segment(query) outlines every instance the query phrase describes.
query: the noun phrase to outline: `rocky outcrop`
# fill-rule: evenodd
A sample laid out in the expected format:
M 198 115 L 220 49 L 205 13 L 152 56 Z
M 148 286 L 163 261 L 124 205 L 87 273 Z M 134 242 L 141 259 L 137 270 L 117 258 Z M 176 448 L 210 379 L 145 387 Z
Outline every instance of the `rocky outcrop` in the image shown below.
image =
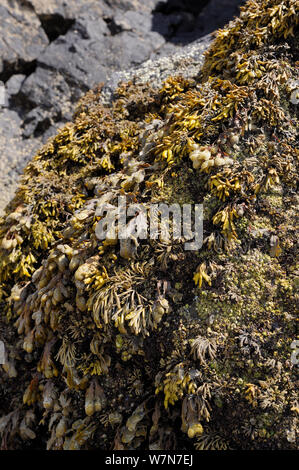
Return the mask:
M 124 1 L 92 0 L 87 1 L 79 0 L 68 1 L 56 0 L 43 1 L 37 0 L 5 0 L 1 2 L 0 55 L 0 79 L 5 83 L 6 95 L 6 106 L 13 112 L 0 111 L 0 121 L 11 119 L 14 145 L 7 146 L 8 136 L 5 132 L 5 123 L 0 128 L 0 146 L 2 153 L 0 164 L 1 181 L 0 212 L 14 192 L 18 174 L 40 145 L 62 125 L 71 119 L 75 104 L 86 91 L 113 76 L 115 81 L 115 72 L 126 70 L 130 73 L 146 60 L 175 54 L 183 46 L 214 30 L 238 12 L 239 0 L 227 0 L 225 10 L 222 1 L 216 0 L 195 2 L 179 1 L 153 0 L 149 1 L 131 0 Z M 167 67 L 173 68 L 170 60 L 165 63 L 163 78 L 167 76 Z M 207 37 L 198 49 L 201 53 L 209 42 Z
M 48 46 L 49 42 L 48 38 L 37 15 L 31 9 L 16 1 L 10 2 L 3 0 L 0 6 L 0 79 L 5 81 L 12 75 L 21 70 L 31 71 L 34 66 L 34 62 L 44 49 Z
M 177 58 L 184 75 L 173 74 L 157 89 L 165 63 L 161 58 L 151 71 L 148 63 L 115 90 L 113 82 L 90 90 L 78 103 L 73 118 L 38 151 L 26 168 L 20 186 L 0 221 L 0 332 L 6 354 L 0 377 L 0 432 L 2 449 L 20 449 L 209 450 L 298 449 L 298 402 L 297 383 L 298 349 L 295 312 L 298 301 L 297 226 L 298 151 L 297 146 L 298 111 L 298 3 L 294 0 L 249 0 L 238 18 L 220 31 L 203 58 L 191 49 L 189 62 Z M 201 222 L 199 203 L 203 205 L 203 232 Z M 195 218 L 194 225 L 188 218 L 188 207 Z

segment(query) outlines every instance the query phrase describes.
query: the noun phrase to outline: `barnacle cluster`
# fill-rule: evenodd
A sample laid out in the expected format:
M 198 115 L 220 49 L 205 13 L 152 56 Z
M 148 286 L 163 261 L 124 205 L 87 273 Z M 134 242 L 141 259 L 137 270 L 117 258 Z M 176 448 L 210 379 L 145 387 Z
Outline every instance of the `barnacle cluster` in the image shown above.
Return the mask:
M 160 90 L 132 82 L 120 85 L 110 105 L 101 102 L 101 86 L 87 94 L 79 103 L 72 121 L 44 146 L 26 168 L 19 188 L 0 222 L 0 340 L 4 341 L 6 356 L 0 372 L 0 440 L 2 449 L 198 449 L 293 449 L 298 447 L 297 429 L 299 408 L 296 390 L 296 355 L 292 349 L 296 335 L 296 304 L 298 300 L 298 266 L 296 258 L 297 175 L 298 151 L 296 147 L 297 103 L 294 94 L 298 61 L 298 4 L 296 0 L 248 0 L 239 17 L 221 30 L 207 53 L 201 73 L 194 80 L 171 76 Z M 113 223 L 120 217 L 119 200 L 123 198 L 125 207 L 141 204 L 148 211 L 159 203 L 182 205 L 204 203 L 204 238 L 202 248 L 192 251 L 184 250 L 184 238 L 144 238 L 144 214 L 136 207 L 125 224 L 126 237 L 121 237 Z

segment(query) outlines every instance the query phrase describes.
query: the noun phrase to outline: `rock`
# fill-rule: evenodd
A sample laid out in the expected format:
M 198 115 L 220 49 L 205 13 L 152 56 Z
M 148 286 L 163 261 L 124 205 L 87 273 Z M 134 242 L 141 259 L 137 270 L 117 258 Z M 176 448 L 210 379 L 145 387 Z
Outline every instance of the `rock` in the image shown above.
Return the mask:
M 34 107 L 41 106 L 46 110 L 51 111 L 55 117 L 64 105 L 64 102 L 71 102 L 71 92 L 70 88 L 62 74 L 53 70 L 48 70 L 41 67 L 37 67 L 36 71 L 27 78 L 22 86 L 21 93 L 23 100 L 28 100 L 28 107 Z
M 131 11 L 132 15 L 127 16 L 130 31 L 122 31 L 118 34 L 112 35 L 105 21 L 100 18 L 94 19 L 90 12 L 81 16 L 67 33 L 53 41 L 38 58 L 36 71 L 27 78 L 21 89 L 23 100 L 29 102 L 29 107 L 38 106 L 47 111 L 52 122 L 57 122 L 58 116 L 64 122 L 69 119 L 73 103 L 77 101 L 79 95 L 101 82 L 105 82 L 112 70 L 128 69 L 138 65 L 151 56 L 152 52 L 162 46 L 165 42 L 164 38 L 157 33 L 150 31 L 150 21 L 144 23 L 145 15 Z M 42 113 L 35 113 L 36 122 L 38 126 L 38 116 L 42 117 Z M 28 137 L 33 128 L 24 132 Z M 135 23 L 136 17 L 140 22 Z
M 5 87 L 7 93 L 9 97 L 13 96 L 19 93 L 20 90 L 23 83 L 26 78 L 26 75 L 22 74 L 15 74 L 6 82 Z
M 209 34 L 217 29 L 222 27 L 231 20 L 239 14 L 239 7 L 245 4 L 245 0 L 241 0 L 240 2 L 235 2 L 231 0 L 210 0 L 197 17 L 195 21 L 194 27 L 194 31 L 191 35 L 194 37 L 194 32 L 199 33 L 199 34 L 204 35 Z M 220 20 L 219 13 L 220 8 L 221 10 L 221 18 Z
M 169 0 L 148 0 L 145 2 L 142 0 L 104 0 L 104 3 L 112 9 L 118 9 L 124 12 L 128 10 L 151 12 L 159 5 L 166 3 Z
M 176 18 L 171 25 L 172 30 L 171 34 L 167 36 L 168 43 L 158 51 L 158 55 L 164 55 L 174 48 L 169 48 L 169 43 L 182 46 L 193 42 L 205 36 L 222 27 L 236 16 L 238 15 L 240 6 L 244 4 L 246 0 L 241 0 L 237 1 L 233 0 L 204 0 L 201 2 L 186 2 L 179 0 L 174 0 L 166 3 L 159 8 L 158 12 L 155 12 L 153 16 L 153 31 L 164 31 L 161 28 L 161 11 L 163 17 L 167 13 L 167 18 L 171 19 L 172 17 Z
M 52 16 L 55 15 L 63 17 L 65 19 L 73 19 L 77 17 L 82 11 L 87 10 L 91 8 L 95 9 L 97 3 L 98 5 L 97 13 L 101 16 L 104 13 L 100 5 L 104 3 L 100 1 L 99 2 L 80 0 L 29 0 L 29 2 L 32 6 L 36 14 L 40 17 Z
M 10 1 L 4 0 L 0 6 L 0 77 L 6 79 L 12 74 L 18 72 L 26 63 L 28 67 L 40 54 L 47 46 L 49 42 L 47 37 L 36 14 L 29 8 L 23 6 L 15 0 Z
M 37 135 L 45 132 L 51 125 L 51 119 L 49 115 L 45 110 L 40 107 L 35 107 L 34 109 L 27 113 L 25 118 L 22 124 L 23 130 L 23 136 L 26 138 L 33 137 Z
M 43 67 L 61 73 L 70 82 L 77 86 L 82 87 L 86 90 L 92 87 L 100 81 L 106 80 L 107 72 L 107 68 L 102 65 L 109 52 L 105 46 L 106 39 L 102 34 L 100 43 L 97 36 L 97 40 L 78 38 L 78 33 L 75 31 L 70 31 L 67 35 L 57 38 L 38 59 L 38 64 Z

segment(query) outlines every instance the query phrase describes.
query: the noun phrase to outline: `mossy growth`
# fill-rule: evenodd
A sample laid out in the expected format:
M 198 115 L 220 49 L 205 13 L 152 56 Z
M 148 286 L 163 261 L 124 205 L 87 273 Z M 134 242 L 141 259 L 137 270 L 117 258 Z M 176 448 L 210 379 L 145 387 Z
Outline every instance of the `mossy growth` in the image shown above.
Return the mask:
M 207 54 L 202 71 L 194 81 L 171 76 L 160 90 L 132 82 L 120 85 L 110 105 L 101 104 L 101 87 L 89 92 L 79 103 L 73 120 L 51 139 L 28 165 L 16 195 L 7 208 L 0 226 L 0 299 L 1 303 L 0 334 L 7 353 L 0 376 L 0 432 L 2 449 L 198 449 L 297 449 L 296 432 L 299 408 L 295 382 L 297 369 L 293 347 L 296 336 L 295 309 L 298 302 L 298 265 L 296 261 L 297 172 L 298 156 L 296 145 L 298 78 L 298 3 L 294 0 L 249 1 L 242 9 L 240 16 L 219 33 Z M 196 252 L 184 250 L 184 240 L 137 239 L 122 243 L 111 235 L 100 241 L 96 233 L 99 203 L 108 204 L 111 215 L 116 209 L 118 196 L 126 196 L 128 203 L 141 203 L 146 207 L 161 202 L 178 205 L 204 203 L 204 245 Z

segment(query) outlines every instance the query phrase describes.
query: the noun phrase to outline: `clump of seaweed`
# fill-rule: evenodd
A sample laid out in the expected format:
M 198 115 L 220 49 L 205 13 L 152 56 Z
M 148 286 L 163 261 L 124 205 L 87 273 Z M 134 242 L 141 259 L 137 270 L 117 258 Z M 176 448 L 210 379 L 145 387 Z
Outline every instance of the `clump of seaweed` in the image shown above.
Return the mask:
M 101 87 L 91 91 L 79 102 L 74 119 L 44 146 L 26 168 L 19 188 L 0 222 L 0 333 L 7 352 L 0 376 L 0 439 L 2 449 L 36 448 L 55 449 L 191 449 L 297 449 L 298 403 L 296 389 L 296 366 L 292 349 L 295 337 L 298 278 L 296 220 L 298 203 L 296 193 L 298 163 L 296 98 L 298 55 L 298 6 L 295 0 L 248 1 L 237 18 L 219 32 L 206 56 L 202 71 L 194 80 L 171 76 L 160 90 L 132 82 L 121 84 L 109 106 L 101 103 Z M 120 240 L 111 223 L 118 214 L 118 199 L 125 196 L 126 204 L 142 204 L 148 211 L 153 204 L 204 204 L 204 246 L 195 252 L 184 250 L 184 239 L 148 239 L 135 230 L 143 216 L 137 209 L 126 225 L 127 238 Z

